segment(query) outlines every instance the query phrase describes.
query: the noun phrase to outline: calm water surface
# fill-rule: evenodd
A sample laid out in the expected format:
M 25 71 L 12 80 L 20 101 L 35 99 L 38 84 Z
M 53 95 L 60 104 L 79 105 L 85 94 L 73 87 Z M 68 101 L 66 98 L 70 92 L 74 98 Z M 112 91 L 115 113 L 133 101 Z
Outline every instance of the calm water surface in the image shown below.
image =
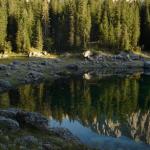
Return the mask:
M 67 128 L 74 134 L 79 137 L 82 142 L 92 147 L 100 148 L 103 150 L 150 150 L 150 76 L 142 75 L 138 75 L 120 77 L 116 76 L 86 80 L 81 77 L 79 77 L 68 79 L 59 79 L 52 83 L 48 82 L 35 85 L 27 85 L 21 86 L 13 90 L 0 94 L 0 108 L 14 107 L 18 107 L 30 111 L 36 111 L 40 112 L 49 117 L 49 123 L 51 127 L 63 127 Z

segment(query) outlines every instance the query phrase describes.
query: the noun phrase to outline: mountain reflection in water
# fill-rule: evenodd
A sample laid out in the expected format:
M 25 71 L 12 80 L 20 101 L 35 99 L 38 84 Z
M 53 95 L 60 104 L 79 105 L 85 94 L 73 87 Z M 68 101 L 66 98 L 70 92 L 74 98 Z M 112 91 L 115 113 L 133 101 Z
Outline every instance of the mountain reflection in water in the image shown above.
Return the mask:
M 98 79 L 90 80 L 83 79 L 82 77 L 78 77 L 69 79 L 59 79 L 52 83 L 43 83 L 36 85 L 27 85 L 21 86 L 16 89 L 0 94 L 0 104 L 1 108 L 12 107 L 18 107 L 30 111 L 38 111 L 51 118 L 50 123 L 51 126 L 62 126 L 67 128 L 71 130 L 75 134 L 84 142 L 96 147 L 96 145 L 104 149 L 109 149 L 109 147 L 113 147 L 117 150 L 117 146 L 122 145 L 130 147 L 131 149 L 142 150 L 150 150 L 150 85 L 150 76 L 140 75 L 133 76 L 119 77 L 115 76 Z M 115 145 L 111 145 L 110 146 L 111 142 L 117 143 Z M 110 143 L 108 148 L 106 143 Z

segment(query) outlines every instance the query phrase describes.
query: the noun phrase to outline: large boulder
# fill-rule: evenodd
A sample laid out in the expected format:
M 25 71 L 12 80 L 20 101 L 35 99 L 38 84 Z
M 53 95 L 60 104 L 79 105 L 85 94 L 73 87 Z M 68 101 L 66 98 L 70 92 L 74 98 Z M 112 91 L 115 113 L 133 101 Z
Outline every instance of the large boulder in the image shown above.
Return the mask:
M 42 130 L 48 130 L 49 126 L 48 128 L 48 119 L 39 113 L 31 112 L 25 112 L 21 111 L 17 113 L 16 118 L 18 122 L 19 122 L 21 126 L 27 126 L 36 128 Z
M 85 51 L 83 54 L 84 58 L 89 58 L 93 56 L 93 52 L 92 52 L 88 50 L 89 51 Z
M 1 116 L 12 119 L 16 119 L 16 114 L 20 111 L 22 110 L 11 108 L 8 109 L 5 110 L 1 109 L 0 110 L 0 116 Z
M 20 127 L 18 122 L 14 120 L 1 116 L 0 117 L 0 128 L 3 129 L 14 130 L 18 130 Z
M 14 108 L 9 108 L 7 109 L 0 109 L 0 116 L 1 116 L 11 119 L 16 120 L 16 117 L 17 113 L 21 111 L 20 109 Z

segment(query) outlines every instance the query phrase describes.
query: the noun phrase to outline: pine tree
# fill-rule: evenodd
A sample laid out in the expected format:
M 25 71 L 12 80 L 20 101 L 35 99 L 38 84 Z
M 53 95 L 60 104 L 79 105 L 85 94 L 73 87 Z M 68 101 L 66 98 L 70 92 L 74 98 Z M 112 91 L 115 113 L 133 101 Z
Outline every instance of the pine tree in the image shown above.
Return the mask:
M 91 30 L 90 37 L 90 41 L 98 42 L 99 40 L 99 33 L 100 35 L 99 30 L 99 26 L 101 18 L 102 4 L 101 0 L 97 1 L 98 0 L 89 0 L 89 3 L 91 15 Z
M 50 23 L 49 8 L 49 2 L 47 0 L 43 0 L 45 1 L 42 3 L 42 22 L 41 20 L 42 24 L 43 38 L 44 49 L 46 49 L 47 51 L 46 43 L 45 43 L 50 36 L 50 29 L 49 31 L 50 27 Z
M 76 35 L 75 38 L 76 46 L 80 46 L 81 48 L 85 48 L 90 37 L 91 23 L 91 17 L 90 8 L 87 0 L 79 0 L 81 1 L 76 1 L 76 14 L 75 19 L 76 17 L 75 24 L 75 31 Z
M 102 10 L 105 11 L 103 13 L 103 17 L 101 18 L 103 18 L 100 24 L 100 41 L 101 45 L 102 45 L 106 46 L 108 43 L 109 29 L 109 24 L 108 20 L 107 11 L 106 10 Z
M 90 38 L 91 24 L 91 16 L 90 9 L 88 3 L 86 3 L 85 6 L 83 13 L 84 18 L 81 31 L 80 35 L 81 33 L 82 43 L 82 47 L 85 48 L 87 47 L 87 43 L 88 43 Z
M 24 10 L 21 10 L 21 14 L 19 18 L 18 19 L 18 28 L 16 40 L 17 46 L 17 52 L 24 52 L 29 51 L 30 47 L 30 40 L 28 30 L 27 22 L 25 22 L 29 19 L 27 19 L 28 17 L 26 9 L 22 9 Z
M 129 37 L 128 30 L 126 25 L 122 25 L 122 32 L 121 36 L 122 34 L 121 41 L 121 46 L 122 50 L 129 50 L 130 48 L 130 44 Z
M 18 27 L 17 22 L 19 7 L 18 1 L 16 1 L 8 0 L 8 5 L 7 3 L 8 7 L 8 19 L 7 32 L 7 36 L 8 42 L 9 40 L 12 46 L 12 51 L 16 52 L 17 51 L 16 38 Z
M 140 34 L 140 21 L 139 8 L 137 4 L 138 3 L 135 3 L 133 9 L 134 9 L 132 22 L 133 20 L 132 28 L 132 33 L 131 44 L 133 48 L 136 48 L 139 42 Z
M 34 42 L 35 42 L 35 48 L 41 51 L 43 50 L 43 37 L 42 28 L 40 20 L 37 21 L 36 30 L 36 38 Z
M 64 9 L 65 15 L 65 24 L 64 26 L 66 34 L 65 35 L 65 40 L 67 41 L 66 45 L 67 43 L 66 47 L 69 48 L 73 48 L 73 47 L 75 43 L 74 41 L 76 40 L 74 40 L 75 34 L 75 24 L 74 26 L 75 22 L 75 5 L 74 1 L 70 0 L 67 2 L 66 1 L 65 7 L 65 11 Z
M 121 2 L 119 1 L 118 0 L 115 4 L 114 9 L 113 20 L 114 30 L 115 44 L 115 48 L 118 49 L 120 48 L 120 44 L 121 34 L 121 7 L 120 9 L 121 5 Z
M 1 0 L 0 1 L 0 51 L 3 52 L 6 50 L 4 48 L 5 46 L 7 34 L 7 7 L 5 6 L 7 6 L 5 1 Z
M 109 27 L 109 32 L 108 36 L 109 46 L 110 48 L 114 48 L 115 44 L 115 37 L 113 24 L 110 24 Z

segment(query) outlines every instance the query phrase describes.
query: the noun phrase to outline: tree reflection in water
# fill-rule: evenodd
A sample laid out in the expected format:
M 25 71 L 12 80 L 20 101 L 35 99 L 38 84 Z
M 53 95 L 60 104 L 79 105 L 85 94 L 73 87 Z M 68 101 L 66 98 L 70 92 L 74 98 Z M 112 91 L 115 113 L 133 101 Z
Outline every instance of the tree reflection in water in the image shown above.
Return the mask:
M 83 125 L 87 127 L 100 134 L 118 137 L 123 135 L 131 138 L 135 140 L 140 140 L 150 144 L 150 110 L 149 112 L 150 104 L 150 76 L 140 76 L 118 77 L 116 76 L 99 79 L 92 80 L 86 80 L 79 77 L 71 79 L 60 79 L 52 83 L 42 83 L 38 85 L 27 85 L 21 86 L 14 90 L 11 90 L 5 93 L 0 93 L 0 107 L 18 107 L 30 111 L 37 111 L 42 113 L 47 116 L 52 117 L 61 122 L 65 118 L 67 117 L 71 120 L 77 120 Z

